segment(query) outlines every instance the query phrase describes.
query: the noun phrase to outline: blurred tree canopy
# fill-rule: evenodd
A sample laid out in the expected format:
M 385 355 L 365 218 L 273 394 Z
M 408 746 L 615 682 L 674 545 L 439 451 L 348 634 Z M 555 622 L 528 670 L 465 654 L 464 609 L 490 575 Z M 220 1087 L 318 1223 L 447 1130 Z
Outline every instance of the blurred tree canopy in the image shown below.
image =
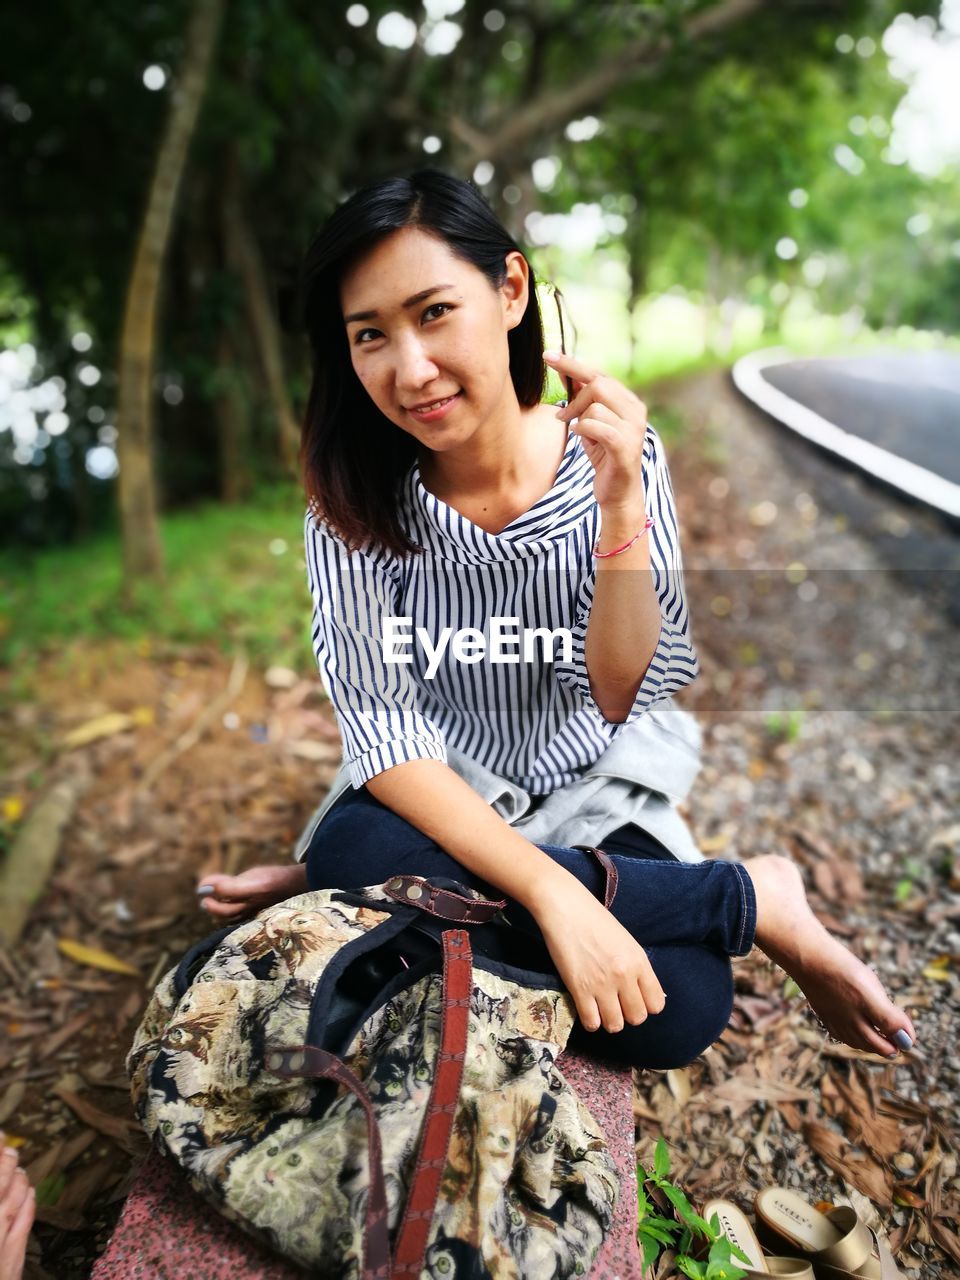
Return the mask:
M 861 138 L 865 171 L 855 180 L 833 157 L 864 94 L 887 120 L 903 91 L 887 74 L 884 57 L 844 57 L 835 45 L 842 31 L 879 37 L 898 12 L 936 15 L 940 4 L 892 0 L 664 0 L 654 3 L 500 0 L 499 4 L 370 0 L 363 5 L 318 5 L 299 0 L 230 0 L 211 57 L 163 262 L 153 360 L 155 433 L 145 441 L 164 507 L 212 494 L 241 500 L 258 477 L 285 474 L 309 373 L 305 340 L 288 323 L 296 268 L 313 231 L 345 195 L 368 180 L 432 164 L 469 178 L 487 161 L 489 182 L 474 178 L 522 244 L 528 213 L 562 212 L 589 199 L 620 213 L 634 299 L 675 282 L 715 297 L 749 294 L 756 279 L 801 281 L 800 264 L 777 257 L 776 241 L 802 222 L 804 247 L 823 251 L 823 305 L 859 304 L 876 323 L 952 324 L 960 261 L 946 252 L 960 225 L 927 242 L 904 243 L 905 213 L 923 199 L 960 208 L 955 173 L 933 183 L 880 159 L 881 136 Z M 25 542 L 65 541 L 113 520 L 112 485 L 86 473 L 87 450 L 114 437 L 125 302 L 160 152 L 183 71 L 187 34 L 201 0 L 158 0 L 140 5 L 51 0 L 41 20 L 29 9 L 8 14 L 4 35 L 8 79 L 0 87 L 0 332 L 11 347 L 29 339 L 38 354 L 33 380 L 54 378 L 70 428 L 38 445 L 29 464 L 14 457 L 12 432 L 0 432 L 0 520 Z M 532 164 L 547 155 L 556 161 L 553 185 L 534 182 Z M 785 206 L 792 188 L 809 193 L 809 208 Z M 161 91 L 149 92 L 144 73 L 160 78 Z

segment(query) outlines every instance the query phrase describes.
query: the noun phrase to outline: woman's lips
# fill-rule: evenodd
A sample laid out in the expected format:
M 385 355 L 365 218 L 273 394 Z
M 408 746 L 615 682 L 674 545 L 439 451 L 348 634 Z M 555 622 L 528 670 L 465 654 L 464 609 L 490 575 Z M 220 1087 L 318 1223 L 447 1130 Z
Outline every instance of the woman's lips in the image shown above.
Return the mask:
M 463 393 L 461 391 L 441 403 L 438 407 L 427 410 L 409 409 L 408 412 L 418 420 L 424 422 L 430 422 L 443 418 L 450 410 Z

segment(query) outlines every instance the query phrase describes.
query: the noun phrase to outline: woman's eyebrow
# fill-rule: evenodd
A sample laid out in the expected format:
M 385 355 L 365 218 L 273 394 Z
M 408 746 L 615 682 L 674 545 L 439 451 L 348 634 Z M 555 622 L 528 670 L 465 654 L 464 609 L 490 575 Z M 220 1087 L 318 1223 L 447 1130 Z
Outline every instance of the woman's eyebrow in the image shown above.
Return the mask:
M 403 309 L 410 308 L 436 292 L 456 287 L 451 284 L 439 284 L 430 287 L 406 299 L 402 304 Z M 376 309 L 352 313 L 344 317 L 344 324 L 378 317 L 379 313 Z

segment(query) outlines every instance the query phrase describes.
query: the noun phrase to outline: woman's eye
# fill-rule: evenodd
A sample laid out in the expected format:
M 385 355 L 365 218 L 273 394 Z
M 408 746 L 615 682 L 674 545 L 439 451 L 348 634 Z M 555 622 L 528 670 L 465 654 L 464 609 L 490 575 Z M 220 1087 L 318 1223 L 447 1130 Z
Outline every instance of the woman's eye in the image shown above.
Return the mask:
M 424 313 L 426 316 L 429 312 L 438 308 L 442 308 L 448 311 L 452 309 L 451 304 L 441 303 L 437 303 L 428 307 Z
M 442 303 L 432 304 L 424 310 L 423 316 L 427 317 L 429 313 L 438 309 L 442 309 L 441 314 L 453 309 L 452 304 Z M 364 335 L 370 333 L 376 335 L 381 332 L 371 328 L 366 328 L 357 332 L 355 336 L 355 345 L 367 345 L 364 341 Z

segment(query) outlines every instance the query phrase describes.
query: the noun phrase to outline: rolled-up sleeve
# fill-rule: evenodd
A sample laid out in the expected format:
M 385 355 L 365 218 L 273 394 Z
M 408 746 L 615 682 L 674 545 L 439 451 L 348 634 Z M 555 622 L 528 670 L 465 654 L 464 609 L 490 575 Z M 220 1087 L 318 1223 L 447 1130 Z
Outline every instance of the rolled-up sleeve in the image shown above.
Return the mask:
M 692 682 L 699 672 L 699 662 L 691 639 L 689 614 L 684 589 L 682 559 L 674 496 L 663 444 L 653 426 L 648 424 L 643 457 L 643 472 L 647 514 L 654 517 L 655 523 L 645 535 L 650 539 L 651 568 L 661 613 L 661 631 L 656 649 L 625 720 L 615 724 L 618 729 L 637 720 L 656 703 L 667 698 Z M 607 724 L 592 694 L 585 655 L 586 637 L 596 582 L 596 567 L 591 548 L 585 548 L 591 562 L 581 584 L 572 636 L 571 661 L 555 663 L 555 677 L 562 684 L 579 692 L 585 705 Z
M 383 649 L 384 618 L 398 615 L 395 584 L 388 565 L 365 553 L 348 549 L 341 539 L 308 512 L 305 521 L 305 554 L 308 584 L 313 602 L 312 641 L 321 681 L 336 714 L 352 784 L 355 789 L 396 764 L 417 759 L 434 759 L 447 764 L 446 744 L 441 730 L 418 710 L 418 688 L 407 664 L 385 661 Z

